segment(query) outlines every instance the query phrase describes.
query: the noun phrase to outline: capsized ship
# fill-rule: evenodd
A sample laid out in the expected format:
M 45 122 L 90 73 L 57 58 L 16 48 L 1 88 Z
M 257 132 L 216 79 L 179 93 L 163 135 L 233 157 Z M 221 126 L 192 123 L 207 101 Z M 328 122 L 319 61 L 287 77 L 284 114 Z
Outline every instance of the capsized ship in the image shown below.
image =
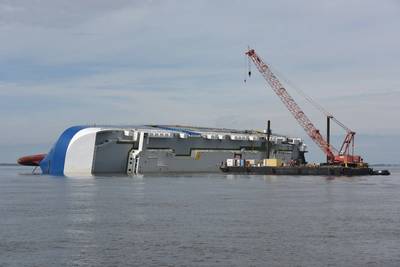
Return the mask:
M 281 135 L 271 134 L 269 143 L 266 131 L 244 130 L 167 125 L 145 125 L 141 126 L 74 126 L 65 130 L 48 153 L 23 157 L 18 162 L 23 165 L 39 166 L 43 174 L 75 176 L 80 175 L 121 174 L 170 173 L 195 172 L 220 172 L 220 166 L 228 158 L 238 155 L 244 159 L 265 159 L 268 147 L 270 157 L 278 159 L 285 163 L 294 162 L 305 163 L 305 154 L 307 147 L 300 138 L 293 138 Z

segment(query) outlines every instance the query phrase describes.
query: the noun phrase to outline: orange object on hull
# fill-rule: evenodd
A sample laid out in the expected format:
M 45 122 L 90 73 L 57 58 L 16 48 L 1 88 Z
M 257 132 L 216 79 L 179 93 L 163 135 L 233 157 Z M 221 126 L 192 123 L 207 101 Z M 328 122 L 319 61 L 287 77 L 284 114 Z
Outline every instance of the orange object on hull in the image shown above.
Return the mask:
M 45 158 L 46 154 L 38 154 L 34 155 L 31 155 L 22 157 L 17 160 L 18 164 L 26 166 L 39 166 L 40 162 Z

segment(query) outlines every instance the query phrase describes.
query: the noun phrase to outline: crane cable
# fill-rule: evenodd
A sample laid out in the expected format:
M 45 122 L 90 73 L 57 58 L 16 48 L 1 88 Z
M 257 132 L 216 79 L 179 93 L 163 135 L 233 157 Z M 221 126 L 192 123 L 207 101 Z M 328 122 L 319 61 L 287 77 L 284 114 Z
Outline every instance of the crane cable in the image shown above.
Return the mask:
M 349 128 L 337 119 L 329 112 L 318 103 L 312 98 L 288 79 L 282 74 L 274 68 L 272 68 L 269 64 L 270 69 L 272 69 L 274 73 L 276 73 L 280 79 L 281 79 L 288 85 L 292 88 L 312 105 L 322 113 L 326 116 L 328 116 L 336 123 L 341 127 L 348 132 L 353 132 Z
M 293 89 L 301 96 L 312 105 L 327 117 L 329 116 L 333 121 L 341 127 L 347 132 L 352 132 L 352 130 L 350 129 L 345 125 L 337 119 L 329 112 L 313 99 L 297 86 L 287 78 L 281 73 L 270 65 L 265 62 L 272 71 L 277 74 L 277 76 Z M 245 56 L 245 62 L 247 58 L 247 65 L 248 73 L 245 74 L 244 83 L 246 83 L 247 79 L 246 80 L 247 77 L 251 78 L 251 59 L 247 56 Z
M 251 70 L 251 60 L 246 54 L 244 57 L 245 62 L 244 62 L 246 67 L 247 67 L 248 72 L 246 74 L 245 72 L 244 79 L 244 83 L 248 82 L 247 81 L 247 77 L 250 78 L 252 73 Z

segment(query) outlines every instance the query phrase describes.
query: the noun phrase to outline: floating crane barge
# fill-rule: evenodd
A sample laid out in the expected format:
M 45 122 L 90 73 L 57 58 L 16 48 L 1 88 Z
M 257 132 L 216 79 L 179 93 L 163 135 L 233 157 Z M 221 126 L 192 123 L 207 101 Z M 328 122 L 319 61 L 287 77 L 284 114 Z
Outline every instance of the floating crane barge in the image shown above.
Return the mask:
M 375 171 L 371 168 L 369 168 L 367 163 L 364 163 L 362 157 L 354 154 L 354 140 L 355 132 L 351 130 L 315 102 L 309 97 L 305 97 L 309 102 L 325 113 L 327 120 L 327 135 L 325 139 L 300 107 L 291 96 L 271 69 L 254 50 L 249 48 L 245 53 L 249 59 L 249 66 L 250 68 L 250 61 L 252 61 L 266 81 L 307 134 L 320 148 L 326 156 L 326 163 L 318 165 L 314 164 L 312 165 L 302 164 L 296 161 L 292 162 L 288 165 L 279 161 L 279 159 L 271 160 L 269 150 L 266 154 L 266 158 L 262 161 L 246 160 L 239 157 L 232 159 L 227 159 L 219 168 L 224 172 L 245 173 L 249 173 L 281 175 L 326 175 L 339 176 L 344 175 L 348 176 L 359 175 L 390 175 L 389 171 Z M 335 149 L 330 143 L 330 124 L 331 120 L 335 122 L 346 131 L 345 137 L 340 149 Z M 271 135 L 270 122 L 268 122 L 267 134 Z M 249 68 L 248 76 L 252 76 Z

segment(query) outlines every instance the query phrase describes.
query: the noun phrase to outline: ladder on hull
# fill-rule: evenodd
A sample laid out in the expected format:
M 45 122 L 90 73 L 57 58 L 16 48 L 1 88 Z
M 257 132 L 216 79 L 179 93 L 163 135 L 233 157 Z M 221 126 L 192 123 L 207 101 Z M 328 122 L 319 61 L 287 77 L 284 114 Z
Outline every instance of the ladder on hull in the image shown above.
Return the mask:
M 127 167 L 127 175 L 134 175 L 139 174 L 140 170 L 139 167 L 140 159 L 140 155 L 143 149 L 144 139 L 144 132 L 140 132 L 139 139 L 139 144 L 138 149 L 132 149 L 129 153 Z

